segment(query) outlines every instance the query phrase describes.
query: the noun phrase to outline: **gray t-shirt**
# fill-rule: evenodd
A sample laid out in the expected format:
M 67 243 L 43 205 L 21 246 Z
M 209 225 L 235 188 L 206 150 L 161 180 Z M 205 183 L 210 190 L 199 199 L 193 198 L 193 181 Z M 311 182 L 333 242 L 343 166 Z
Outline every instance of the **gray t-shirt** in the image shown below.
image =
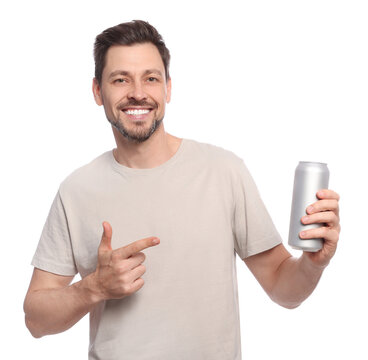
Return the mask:
M 89 360 L 241 360 L 241 346 L 236 261 L 236 253 L 243 259 L 276 246 L 282 241 L 261 199 L 255 184 L 242 159 L 230 151 L 217 146 L 184 138 L 177 152 L 162 165 L 149 169 L 135 169 L 118 164 L 111 149 L 73 172 L 61 183 L 50 210 L 32 264 L 36 267 L 59 275 L 73 275 L 80 273 L 82 278 L 96 270 L 97 252 L 103 231 L 102 222 L 107 221 L 112 225 L 112 248 L 116 249 L 139 239 L 157 235 L 160 245 L 143 250 L 146 255 L 143 287 L 135 293 L 123 299 L 105 301 L 96 306 L 90 314 L 90 337 Z

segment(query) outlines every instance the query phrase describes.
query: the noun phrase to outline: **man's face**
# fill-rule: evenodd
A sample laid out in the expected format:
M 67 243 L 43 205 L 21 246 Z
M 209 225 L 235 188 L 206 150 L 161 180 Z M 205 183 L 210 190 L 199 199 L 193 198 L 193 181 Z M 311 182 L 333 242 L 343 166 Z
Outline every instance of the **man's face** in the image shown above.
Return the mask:
M 103 105 L 107 119 L 126 139 L 138 143 L 145 141 L 160 127 L 165 113 L 165 105 L 170 101 L 171 91 L 171 78 L 166 83 L 164 64 L 156 47 L 151 42 L 129 46 L 111 46 L 107 52 L 105 67 L 103 71 L 101 84 L 99 86 L 95 78 L 93 82 L 93 91 L 97 105 Z

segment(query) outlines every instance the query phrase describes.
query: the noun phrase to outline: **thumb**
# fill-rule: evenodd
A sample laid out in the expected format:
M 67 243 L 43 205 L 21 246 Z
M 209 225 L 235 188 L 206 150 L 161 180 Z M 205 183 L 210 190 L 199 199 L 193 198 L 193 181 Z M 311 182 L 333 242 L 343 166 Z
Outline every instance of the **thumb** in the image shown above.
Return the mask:
M 112 250 L 111 244 L 112 232 L 112 228 L 110 224 L 107 222 L 105 221 L 102 223 L 103 227 L 103 232 L 101 241 L 100 246 L 100 250 Z

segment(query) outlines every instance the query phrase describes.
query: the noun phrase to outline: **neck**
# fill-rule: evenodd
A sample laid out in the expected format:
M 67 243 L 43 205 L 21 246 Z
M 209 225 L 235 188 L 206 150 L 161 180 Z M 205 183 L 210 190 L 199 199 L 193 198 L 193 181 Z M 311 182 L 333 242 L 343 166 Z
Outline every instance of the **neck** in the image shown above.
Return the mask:
M 163 126 L 162 127 L 161 131 L 157 131 L 147 140 L 141 143 L 135 143 L 127 139 L 120 134 L 119 131 L 112 127 L 117 146 L 118 147 L 112 151 L 117 162 L 130 168 L 142 169 L 153 168 L 159 166 L 167 161 L 175 154 L 179 147 L 182 140 L 165 132 Z

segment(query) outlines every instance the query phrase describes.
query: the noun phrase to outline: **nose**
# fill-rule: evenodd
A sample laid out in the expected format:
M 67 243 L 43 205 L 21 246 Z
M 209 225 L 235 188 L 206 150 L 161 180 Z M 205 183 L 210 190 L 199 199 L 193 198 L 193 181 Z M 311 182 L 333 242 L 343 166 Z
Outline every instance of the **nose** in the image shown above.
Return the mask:
M 127 95 L 128 98 L 133 98 L 137 100 L 139 100 L 146 99 L 147 97 L 146 93 L 145 93 L 142 85 L 139 81 L 135 81 L 134 83 L 133 81 Z

